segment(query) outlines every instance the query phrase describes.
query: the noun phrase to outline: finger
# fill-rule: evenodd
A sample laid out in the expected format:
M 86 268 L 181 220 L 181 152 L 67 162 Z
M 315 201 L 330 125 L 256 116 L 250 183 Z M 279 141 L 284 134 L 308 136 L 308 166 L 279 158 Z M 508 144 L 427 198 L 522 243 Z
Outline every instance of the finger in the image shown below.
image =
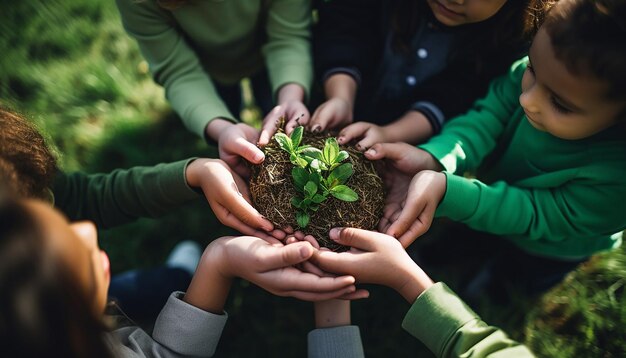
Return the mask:
M 293 290 L 315 292 L 327 292 L 345 288 L 354 285 L 355 281 L 355 277 L 346 275 L 337 277 L 321 277 L 312 273 L 304 272 L 290 266 L 281 269 L 276 277 L 276 270 L 269 271 L 263 275 L 272 276 L 270 280 L 276 285 L 278 290 Z M 296 244 L 285 246 L 288 247 L 295 246 Z
M 413 147 L 405 143 L 378 143 L 371 146 L 372 147 L 365 152 L 366 157 L 371 160 L 377 160 L 385 158 L 394 162 L 401 161 L 399 160 L 403 159 L 408 150 L 407 146 L 411 148 Z
M 366 230 L 354 228 L 334 228 L 330 230 L 330 238 L 336 242 L 343 245 L 357 248 L 366 251 L 374 251 L 376 248 L 376 237 L 381 234 Z
M 285 128 L 286 132 L 289 136 L 291 133 L 296 127 L 301 126 L 306 126 L 309 120 L 309 116 L 304 113 L 302 113 L 289 120 L 285 126 Z
M 411 226 L 407 232 L 398 239 L 404 248 L 406 248 L 418 238 L 428 231 L 432 223 L 436 207 L 432 205 L 427 205 L 425 209 L 415 222 Z M 434 207 L 435 209 L 431 208 Z
M 425 208 L 425 203 L 422 202 L 421 198 L 413 196 L 410 193 L 406 200 L 406 205 L 402 209 L 401 213 L 397 216 L 396 220 L 392 220 L 395 216 L 395 212 L 390 219 L 393 223 L 387 231 L 388 234 L 397 238 L 403 235 L 412 224 L 414 223 Z
M 358 142 L 356 146 L 358 150 L 363 151 L 371 147 L 379 142 L 380 142 L 376 135 L 372 131 L 368 131 L 365 135 L 362 140 Z
M 365 133 L 369 127 L 369 123 L 363 122 L 357 122 L 347 126 L 341 130 L 337 139 L 339 144 L 344 144 L 349 142 L 355 139 L 362 138 Z
M 294 265 L 305 261 L 314 254 L 314 248 L 307 242 L 299 242 L 276 249 L 277 248 L 267 248 L 267 249 L 262 259 L 260 270 L 265 271 L 274 270 Z
M 230 189 L 231 190 L 225 192 L 223 197 L 217 202 L 244 224 L 250 227 L 263 230 L 267 232 L 274 230 L 274 225 L 269 220 L 264 217 L 247 201 L 243 198 L 234 182 Z
M 269 233 L 269 234 L 275 238 L 282 241 L 283 240 L 284 240 L 287 235 L 284 231 L 277 229 L 273 230 Z
M 341 297 L 355 292 L 356 289 L 354 285 L 343 289 L 327 292 L 320 292 L 298 291 L 288 291 L 282 294 L 285 296 L 289 296 L 297 298 L 301 300 L 316 302 L 320 301 L 324 301 Z
M 275 238 L 270 235 L 266 232 L 256 229 L 244 223 L 235 216 L 227 209 L 221 205 L 217 203 L 209 203 L 215 215 L 221 223 L 238 231 L 243 234 L 247 235 L 254 236 L 261 238 L 266 241 L 270 242 L 279 241 Z
M 339 253 L 326 250 L 319 250 L 309 259 L 324 271 L 343 274 L 347 274 L 353 272 L 354 268 L 357 263 L 353 254 L 342 252 L 344 253 Z
M 370 295 L 369 291 L 364 289 L 357 289 L 355 292 L 349 293 L 337 298 L 344 300 L 355 300 L 368 298 Z
M 235 182 L 235 188 L 240 195 L 249 203 L 252 204 L 251 194 L 249 190 L 249 188 L 247 182 L 242 179 L 237 173 L 231 173 L 233 178 Z
M 268 144 L 271 138 L 277 131 L 278 118 L 273 112 L 268 115 L 264 121 L 258 141 L 258 145 L 262 147 Z
M 291 244 L 301 241 L 296 238 L 296 237 L 291 236 L 289 237 L 285 240 L 286 245 L 287 244 Z
M 303 236 L 302 240 L 305 241 L 309 242 L 315 249 L 320 249 L 320 246 L 317 240 L 311 235 L 305 235 L 307 236 Z
M 330 275 L 326 273 L 318 267 L 309 261 L 304 261 L 306 262 L 301 263 L 302 271 L 310 273 L 316 275 L 320 277 L 328 277 L 333 276 L 334 278 L 334 275 Z
M 308 126 L 313 133 L 318 133 L 323 131 L 328 125 L 332 118 L 332 109 L 328 106 L 322 105 L 315 111 L 313 116 L 310 121 Z
M 260 164 L 264 160 L 265 156 L 262 150 L 255 145 L 244 138 L 240 137 L 235 139 L 235 143 L 231 149 L 232 153 L 236 154 L 240 156 L 250 162 L 254 164 Z

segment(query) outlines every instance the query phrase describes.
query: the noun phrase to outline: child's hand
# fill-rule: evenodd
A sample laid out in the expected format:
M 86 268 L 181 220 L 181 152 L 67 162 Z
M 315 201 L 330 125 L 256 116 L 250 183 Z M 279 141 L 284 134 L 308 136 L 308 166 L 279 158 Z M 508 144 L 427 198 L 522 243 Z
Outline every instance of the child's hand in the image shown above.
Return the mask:
M 392 237 L 380 233 L 353 228 L 335 228 L 330 231 L 330 238 L 339 244 L 352 247 L 349 251 L 339 253 L 319 250 L 310 259 L 326 271 L 342 274 L 348 274 L 356 278 L 358 283 L 369 283 L 385 285 L 395 290 L 411 303 L 427 288 L 433 284 L 432 280 L 412 260 L 398 241 Z
M 367 122 L 356 122 L 345 127 L 339 134 L 337 139 L 339 144 L 345 144 L 353 140 L 359 140 L 359 142 L 355 145 L 358 150 L 364 151 L 376 143 L 389 142 L 388 138 L 386 128 Z
M 306 125 L 310 117 L 309 111 L 303 102 L 304 98 L 304 89 L 299 85 L 291 83 L 281 87 L 278 94 L 278 104 L 264 119 L 260 137 L 259 136 L 258 146 L 264 146 L 268 144 L 271 138 L 277 132 L 277 126 L 280 117 L 284 117 L 286 121 L 284 127 L 286 134 L 290 135 L 294 128 L 300 125 Z
M 394 210 L 390 207 L 386 207 L 384 213 L 384 219 L 380 221 L 383 231 L 387 234 L 396 237 L 403 247 L 407 247 L 418 237 L 425 233 L 429 229 L 437 207 L 445 193 L 447 184 L 445 174 L 428 170 L 421 172 L 414 176 L 409 186 L 405 200 L 396 205 Z M 382 224 L 383 220 L 386 220 L 387 224 Z
M 405 143 L 379 143 L 374 145 L 363 154 L 370 160 L 376 160 L 385 159 L 385 164 L 390 166 L 407 175 L 414 175 L 423 170 L 429 170 L 440 171 L 444 169 L 439 162 L 428 152 Z
M 243 236 L 239 237 L 221 238 L 211 244 L 207 260 L 218 262 L 217 270 L 225 278 L 240 277 L 254 283 L 277 296 L 290 296 L 309 301 L 316 301 L 332 299 L 355 291 L 354 280 L 353 276 L 323 277 L 304 272 L 292 266 L 308 260 L 313 254 L 315 250 L 308 242 L 299 242 L 288 245 L 276 244 L 270 244 L 256 237 Z
M 265 158 L 263 151 L 254 144 L 258 141 L 259 134 L 258 130 L 244 123 L 233 124 L 231 123 L 220 130 L 217 136 L 219 155 L 220 158 L 229 165 L 229 167 L 239 175 L 245 178 L 249 177 L 250 172 L 244 160 L 246 160 L 254 164 L 260 164 Z
M 246 183 L 221 160 L 200 158 L 195 160 L 188 165 L 185 173 L 188 184 L 192 187 L 201 188 L 214 213 L 221 223 L 235 229 L 243 234 L 257 236 L 273 243 L 279 242 L 275 239 L 284 239 L 285 235 L 282 231 L 274 230 L 273 224 L 252 207 L 249 190 Z
M 313 133 L 317 133 L 327 129 L 341 128 L 353 122 L 352 104 L 341 98 L 333 97 L 320 105 L 315 111 L 309 124 L 309 128 Z

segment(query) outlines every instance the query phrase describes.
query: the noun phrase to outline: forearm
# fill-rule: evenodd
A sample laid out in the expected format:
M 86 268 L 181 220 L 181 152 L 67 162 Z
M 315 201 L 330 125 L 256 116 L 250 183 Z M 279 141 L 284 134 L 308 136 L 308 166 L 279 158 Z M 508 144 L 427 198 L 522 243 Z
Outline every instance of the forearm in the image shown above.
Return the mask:
M 212 251 L 217 249 L 215 242 L 208 246 L 203 255 L 196 271 L 183 300 L 192 305 L 205 311 L 217 314 L 222 314 L 230 288 L 232 279 L 223 275 L 218 266 L 219 254 L 215 255 Z
M 324 89 L 327 99 L 336 98 L 340 99 L 349 104 L 350 108 L 354 108 L 354 103 L 357 91 L 357 83 L 352 76 L 342 73 L 338 73 L 329 77 L 324 84 Z
M 388 142 L 405 142 L 411 144 L 416 144 L 424 142 L 434 134 L 433 128 L 427 118 L 421 112 L 411 110 L 406 113 L 396 121 L 383 127 L 385 133 L 385 137 Z
M 316 328 L 326 328 L 342 326 L 347 326 L 351 324 L 350 309 L 350 301 L 346 300 L 334 299 L 332 300 L 316 302 L 314 303 L 315 319 Z
M 207 138 L 217 143 L 220 136 L 223 131 L 233 125 L 235 124 L 227 119 L 221 118 L 215 118 L 209 122 L 205 129 Z

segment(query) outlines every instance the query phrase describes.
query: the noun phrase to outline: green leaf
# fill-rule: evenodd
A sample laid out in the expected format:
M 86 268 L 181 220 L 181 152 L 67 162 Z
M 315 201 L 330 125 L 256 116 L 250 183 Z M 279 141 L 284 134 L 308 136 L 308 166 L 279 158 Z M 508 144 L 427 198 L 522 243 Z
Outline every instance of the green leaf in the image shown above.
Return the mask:
M 288 136 L 283 133 L 277 133 L 273 136 L 281 148 L 285 151 L 289 153 L 293 153 L 293 149 L 292 140 Z
M 316 184 L 312 181 L 308 181 L 304 187 L 305 191 L 307 197 L 312 198 L 316 193 L 318 188 Z
M 309 180 L 313 182 L 318 188 L 320 185 L 320 183 L 323 179 L 320 173 L 315 172 L 313 173 L 309 173 Z
M 298 153 L 300 153 L 304 156 L 307 156 L 316 159 L 322 159 L 322 151 L 317 148 L 310 146 L 306 145 L 308 146 L 303 146 L 298 148 Z
M 303 126 L 299 126 L 294 129 L 294 130 L 291 135 L 292 148 L 298 148 L 298 147 L 301 142 L 303 134 L 303 130 L 304 128 Z
M 326 198 L 322 195 L 318 194 L 316 194 L 312 197 L 311 201 L 314 203 L 319 204 L 323 202 Z
M 307 224 L 308 225 L 310 218 L 308 214 L 304 212 L 298 211 L 296 213 L 296 218 L 298 225 L 302 228 L 306 228 Z
M 309 164 L 306 160 L 298 155 L 299 154 L 292 153 L 290 156 L 290 162 L 295 165 L 299 167 L 304 168 Z
M 336 198 L 343 201 L 352 202 L 358 200 L 358 194 L 348 187 L 349 186 L 343 185 L 338 185 L 330 189 L 331 195 L 332 195 Z
M 347 152 L 343 150 L 341 151 L 340 151 L 335 161 L 337 163 L 341 162 L 348 158 L 349 156 L 348 152 Z
M 323 153 L 324 160 L 327 164 L 332 165 L 337 157 L 339 153 L 339 147 L 337 141 L 334 137 L 331 137 L 326 140 L 324 148 Z
M 298 197 L 292 197 L 291 200 L 291 205 L 297 208 L 302 209 L 302 200 Z
M 302 192 L 306 184 L 309 180 L 309 175 L 308 171 L 303 168 L 299 167 L 294 167 L 292 170 L 292 179 L 293 177 L 295 188 Z
M 311 161 L 310 166 L 313 169 L 317 172 L 319 173 L 320 172 L 323 170 L 327 170 L 328 168 L 325 163 L 324 164 L 321 160 L 315 159 Z
M 335 168 L 329 175 L 327 181 L 332 189 L 336 184 L 332 182 L 336 182 L 338 184 L 344 184 L 350 177 L 353 173 L 353 167 L 351 163 L 344 163 Z
M 308 209 L 314 212 L 317 212 L 319 208 L 319 206 L 318 205 L 310 205 Z
M 311 204 L 312 202 L 311 198 L 307 198 L 309 197 L 303 199 L 301 205 L 303 209 L 304 209 L 308 208 Z

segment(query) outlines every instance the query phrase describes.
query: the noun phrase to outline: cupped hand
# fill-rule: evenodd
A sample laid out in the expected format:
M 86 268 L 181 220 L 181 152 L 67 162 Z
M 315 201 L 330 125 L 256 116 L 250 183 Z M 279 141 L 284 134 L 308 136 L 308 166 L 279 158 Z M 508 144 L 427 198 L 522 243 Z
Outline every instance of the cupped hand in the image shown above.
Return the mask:
M 407 175 L 414 175 L 423 170 L 429 170 L 440 171 L 444 169 L 439 162 L 429 153 L 412 145 L 405 143 L 379 143 L 374 145 L 363 154 L 370 160 L 378 160 L 385 159 L 386 164 Z
M 211 208 L 220 222 L 244 234 L 256 236 L 274 243 L 284 239 L 285 235 L 281 230 L 274 230 L 273 224 L 259 213 L 251 204 L 251 197 L 246 183 L 221 160 L 213 159 L 199 158 L 190 163 L 187 167 L 185 173 L 188 184 L 192 187 L 201 188 Z
M 260 164 L 265 158 L 263 151 L 254 144 L 258 141 L 259 134 L 258 130 L 244 123 L 240 123 L 227 126 L 219 135 L 218 140 L 219 157 L 225 162 L 239 175 L 245 178 L 249 177 L 250 173 L 249 169 L 245 161 L 255 164 Z
M 331 299 L 355 292 L 354 277 L 347 275 L 328 277 L 323 277 L 297 269 L 293 266 L 306 261 L 314 254 L 315 250 L 308 242 L 299 242 L 287 245 L 277 244 L 271 244 L 259 238 L 247 236 L 220 238 L 210 245 L 212 249 L 208 251 L 211 256 L 206 260 L 219 262 L 218 269 L 222 276 L 226 278 L 239 277 L 243 278 L 278 296 L 289 296 L 308 301 L 319 301 Z
M 409 185 L 405 199 L 399 203 L 395 202 L 392 208 L 390 205 L 385 208 L 383 220 L 387 222 L 385 233 L 397 238 L 400 243 L 406 248 L 418 237 L 425 233 L 431 227 L 435 212 L 446 191 L 447 183 L 445 174 L 428 170 L 421 172 L 414 176 Z
M 398 240 L 390 236 L 380 233 L 354 228 L 335 228 L 330 231 L 330 238 L 339 244 L 352 247 L 348 251 L 340 253 L 319 250 L 310 259 L 325 271 L 350 275 L 356 278 L 357 282 L 364 283 L 380 284 L 391 288 L 403 295 L 408 302 L 413 302 L 421 292 L 434 283 L 413 261 L 406 252 Z

